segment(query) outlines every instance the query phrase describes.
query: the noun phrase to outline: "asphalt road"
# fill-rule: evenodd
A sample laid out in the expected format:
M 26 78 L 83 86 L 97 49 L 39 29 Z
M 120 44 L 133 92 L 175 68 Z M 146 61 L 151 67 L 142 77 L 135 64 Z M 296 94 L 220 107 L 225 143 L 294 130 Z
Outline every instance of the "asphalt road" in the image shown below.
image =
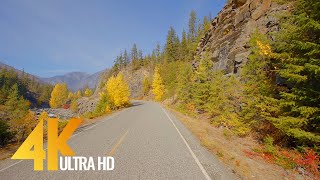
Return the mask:
M 76 179 L 177 179 L 224 179 L 229 180 L 238 178 L 213 155 L 200 145 L 199 141 L 173 115 L 156 103 L 140 101 L 135 101 L 134 106 L 118 112 L 95 123 L 85 127 L 80 128 L 71 138 L 68 143 L 77 156 L 94 157 L 112 155 L 115 159 L 115 169 L 112 171 L 56 171 L 52 172 L 44 171 L 37 172 L 33 171 L 33 160 L 5 160 L 0 162 L 0 180 L 23 179 L 55 179 L 59 180 Z

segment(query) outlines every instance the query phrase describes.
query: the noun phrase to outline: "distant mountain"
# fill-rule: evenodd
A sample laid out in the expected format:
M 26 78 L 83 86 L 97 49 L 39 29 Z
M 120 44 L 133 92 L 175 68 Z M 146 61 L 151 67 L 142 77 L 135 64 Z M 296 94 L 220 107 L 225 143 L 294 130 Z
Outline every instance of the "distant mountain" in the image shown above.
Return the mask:
M 84 72 L 74 72 L 68 73 L 64 75 L 56 76 L 48 78 L 41 78 L 42 81 L 52 84 L 61 83 L 65 83 L 67 84 L 69 89 L 75 92 L 76 91 L 80 89 L 82 89 L 87 86 L 90 88 L 95 88 L 98 83 L 100 76 L 103 71 L 98 72 L 93 74 L 88 74 Z

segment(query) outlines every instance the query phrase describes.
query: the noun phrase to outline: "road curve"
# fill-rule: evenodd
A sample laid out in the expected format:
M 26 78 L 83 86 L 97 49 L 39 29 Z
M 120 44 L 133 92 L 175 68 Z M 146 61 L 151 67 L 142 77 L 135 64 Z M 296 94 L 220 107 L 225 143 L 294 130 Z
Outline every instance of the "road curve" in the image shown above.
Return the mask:
M 131 107 L 116 113 L 89 126 L 80 128 L 68 142 L 69 146 L 73 149 L 77 156 L 95 157 L 111 155 L 115 158 L 115 169 L 112 171 L 59 171 L 51 172 L 45 171 L 37 172 L 33 171 L 33 160 L 27 160 L 21 161 L 8 159 L 0 162 L 0 179 L 24 179 L 65 179 L 160 179 L 224 179 L 229 180 L 238 178 L 213 155 L 200 145 L 199 141 L 173 115 L 156 103 L 141 101 L 135 101 Z

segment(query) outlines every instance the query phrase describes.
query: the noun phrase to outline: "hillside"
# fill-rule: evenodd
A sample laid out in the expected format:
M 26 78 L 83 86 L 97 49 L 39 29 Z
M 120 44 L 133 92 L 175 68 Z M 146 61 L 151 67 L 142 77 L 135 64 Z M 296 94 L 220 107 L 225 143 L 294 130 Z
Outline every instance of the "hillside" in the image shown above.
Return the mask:
M 22 70 L 17 69 L 4 63 L 3 64 L 0 60 L 0 69 L 2 69 L 6 68 L 8 70 L 12 70 L 17 73 L 18 76 L 21 77 L 24 75 L 28 75 L 29 78 L 40 83 L 45 83 L 40 79 L 42 78 L 40 78 L 35 75 L 33 75 L 29 73 L 25 72 Z
M 46 83 L 36 76 L 29 73 L 22 71 L 24 70 L 19 70 L 13 67 L 0 62 L 0 66 L 1 78 L 0 88 L 2 89 L 1 102 L 4 102 L 4 100 L 9 93 L 11 88 L 16 84 L 17 84 L 19 92 L 19 95 L 23 96 L 24 99 L 28 100 L 31 106 L 31 107 L 44 106 L 48 107 L 48 104 L 52 87 L 51 85 Z

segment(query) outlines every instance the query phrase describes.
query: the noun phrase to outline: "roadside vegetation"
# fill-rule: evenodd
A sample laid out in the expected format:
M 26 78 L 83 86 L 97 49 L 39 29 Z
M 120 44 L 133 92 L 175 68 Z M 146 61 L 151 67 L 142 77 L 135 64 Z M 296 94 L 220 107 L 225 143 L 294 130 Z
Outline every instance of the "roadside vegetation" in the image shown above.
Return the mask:
M 152 72 L 150 76 L 145 76 L 143 82 L 143 97 L 150 98 L 170 104 L 180 111 L 190 115 L 210 118 L 210 126 L 222 127 L 228 129 L 229 134 L 241 137 L 252 135 L 261 143 L 261 148 L 246 152 L 259 156 L 264 156 L 285 168 L 303 168 L 315 175 L 319 175 L 320 135 L 320 67 L 319 60 L 320 54 L 319 29 L 320 23 L 319 2 L 315 0 L 297 0 L 292 2 L 294 8 L 292 12 L 284 15 L 280 20 L 280 31 L 274 34 L 262 34 L 258 31 L 251 37 L 250 46 L 252 52 L 249 57 L 249 61 L 243 67 L 240 74 L 228 74 L 224 71 L 212 71 L 214 65 L 209 54 L 196 55 L 196 48 L 198 43 L 210 26 L 211 17 L 204 17 L 200 24 L 195 12 L 191 12 L 187 32 L 183 31 L 180 38 L 171 26 L 167 35 L 167 40 L 163 48 L 158 44 L 151 54 L 143 56 L 141 51 L 134 45 L 129 56 L 126 50 L 118 56 L 112 69 L 108 74 L 117 74 L 128 68 L 134 71 L 141 69 L 145 69 Z M 274 42 L 269 39 L 271 35 L 277 37 Z M 196 67 L 190 65 L 196 61 Z
M 109 77 L 103 88 L 102 92 L 100 92 L 99 96 L 99 101 L 97 105 L 95 110 L 92 112 L 88 112 L 83 116 L 91 119 L 106 114 L 110 113 L 113 111 L 126 107 L 130 106 L 130 90 L 128 84 L 125 82 L 124 77 L 122 73 L 117 73 L 119 74 Z

